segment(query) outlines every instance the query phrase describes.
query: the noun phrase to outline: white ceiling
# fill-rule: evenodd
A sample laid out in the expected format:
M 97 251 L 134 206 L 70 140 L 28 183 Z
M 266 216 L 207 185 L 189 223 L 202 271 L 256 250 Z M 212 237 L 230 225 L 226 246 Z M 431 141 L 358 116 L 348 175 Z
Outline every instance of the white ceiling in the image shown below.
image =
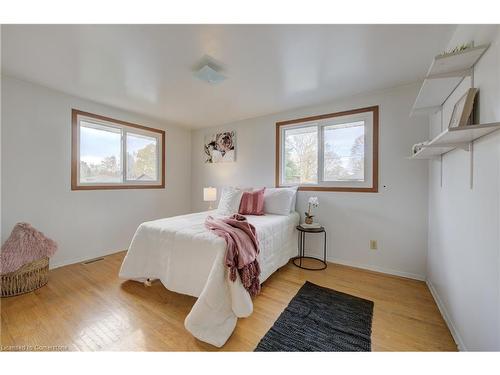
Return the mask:
M 299 107 L 321 103 L 337 98 L 412 82 L 423 78 L 433 56 L 443 51 L 454 30 L 453 25 L 2 25 L 2 73 L 54 88 L 77 96 L 195 128 L 216 125 Z M 228 78 L 220 84 L 211 85 L 195 78 L 191 72 L 202 58 L 208 55 L 221 63 Z

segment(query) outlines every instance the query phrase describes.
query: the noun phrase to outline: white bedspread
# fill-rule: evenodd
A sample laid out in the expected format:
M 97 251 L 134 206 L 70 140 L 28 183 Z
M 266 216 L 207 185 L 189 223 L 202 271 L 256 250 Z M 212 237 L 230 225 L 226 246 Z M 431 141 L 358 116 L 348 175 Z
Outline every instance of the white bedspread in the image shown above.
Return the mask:
M 196 302 L 185 320 L 185 328 L 197 338 L 218 347 L 223 346 L 234 330 L 238 317 L 248 317 L 253 311 L 252 300 L 238 278 L 234 283 L 229 280 L 227 269 L 224 265 L 224 260 L 226 245 L 225 241 L 205 228 L 204 222 L 207 215 L 217 216 L 216 211 L 208 211 L 141 223 L 135 234 L 120 271 L 119 276 L 124 279 L 144 281 L 148 278 L 159 279 L 166 288 L 172 291 L 198 297 Z M 287 216 L 274 215 L 254 216 L 247 216 L 249 222 L 255 226 L 260 244 L 259 262 L 261 267 L 260 282 L 264 282 L 268 277 L 297 253 L 297 235 L 295 227 L 299 222 L 299 215 L 295 212 Z

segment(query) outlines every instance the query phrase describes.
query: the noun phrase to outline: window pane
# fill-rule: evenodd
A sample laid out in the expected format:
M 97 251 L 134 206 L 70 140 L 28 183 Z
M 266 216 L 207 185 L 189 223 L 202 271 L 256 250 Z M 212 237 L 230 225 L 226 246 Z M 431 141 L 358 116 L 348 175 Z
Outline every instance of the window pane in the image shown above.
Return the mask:
M 285 129 L 284 134 L 284 183 L 289 184 L 306 184 L 317 183 L 317 178 L 318 136 L 317 125 L 299 128 Z
M 131 133 L 127 133 L 126 139 L 127 143 L 126 147 L 127 151 L 127 180 L 146 181 L 154 181 L 158 180 L 157 171 L 158 160 L 157 157 L 157 138 Z
M 122 182 L 121 141 L 121 130 L 116 128 L 105 126 L 84 121 L 80 121 L 80 183 L 117 183 Z
M 364 121 L 358 121 L 356 122 L 343 124 L 324 126 L 324 175 L 323 179 L 326 181 L 364 181 L 364 146 L 365 130 Z

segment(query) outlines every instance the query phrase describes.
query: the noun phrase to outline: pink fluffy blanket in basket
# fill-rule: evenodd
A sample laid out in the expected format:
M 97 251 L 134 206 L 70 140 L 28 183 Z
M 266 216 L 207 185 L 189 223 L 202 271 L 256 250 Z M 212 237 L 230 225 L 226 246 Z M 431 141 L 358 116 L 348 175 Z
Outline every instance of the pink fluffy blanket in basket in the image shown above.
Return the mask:
M 7 241 L 2 245 L 0 257 L 0 274 L 4 274 L 16 271 L 24 265 L 39 259 L 52 256 L 57 251 L 57 243 L 50 239 L 27 223 L 17 223 Z

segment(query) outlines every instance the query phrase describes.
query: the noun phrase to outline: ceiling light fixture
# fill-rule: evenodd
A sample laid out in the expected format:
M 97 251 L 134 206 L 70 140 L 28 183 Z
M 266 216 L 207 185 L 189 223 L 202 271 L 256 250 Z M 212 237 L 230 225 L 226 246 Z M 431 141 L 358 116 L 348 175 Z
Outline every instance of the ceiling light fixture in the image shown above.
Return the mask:
M 207 82 L 211 84 L 217 84 L 225 80 L 227 77 L 220 73 L 209 65 L 205 64 L 198 70 L 194 72 L 195 77 L 196 77 L 201 80 Z

